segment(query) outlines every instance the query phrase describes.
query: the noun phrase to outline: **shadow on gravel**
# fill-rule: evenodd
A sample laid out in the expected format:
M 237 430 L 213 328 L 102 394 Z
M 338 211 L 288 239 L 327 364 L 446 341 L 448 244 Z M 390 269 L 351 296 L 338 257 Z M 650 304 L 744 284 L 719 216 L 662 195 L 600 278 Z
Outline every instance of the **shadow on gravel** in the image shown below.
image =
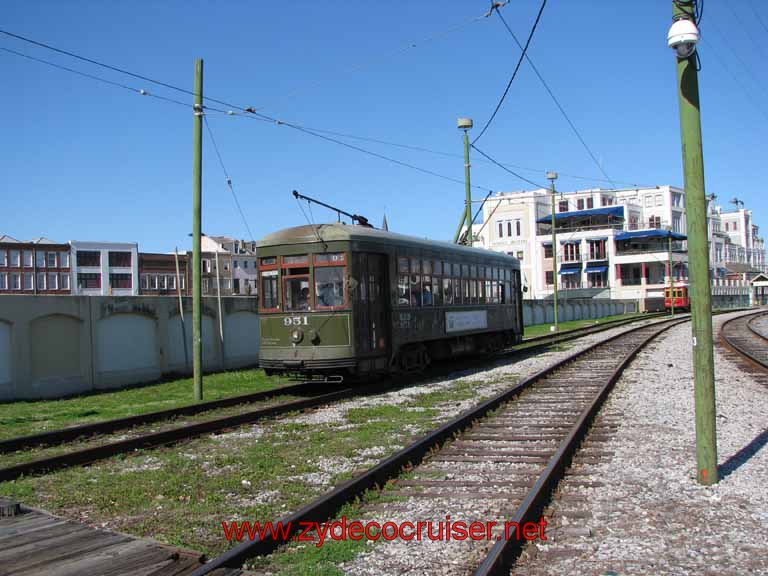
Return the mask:
M 732 456 L 722 464 L 718 466 L 719 475 L 721 479 L 726 477 L 731 474 L 744 464 L 762 448 L 768 443 L 768 429 L 757 436 L 747 445 Z

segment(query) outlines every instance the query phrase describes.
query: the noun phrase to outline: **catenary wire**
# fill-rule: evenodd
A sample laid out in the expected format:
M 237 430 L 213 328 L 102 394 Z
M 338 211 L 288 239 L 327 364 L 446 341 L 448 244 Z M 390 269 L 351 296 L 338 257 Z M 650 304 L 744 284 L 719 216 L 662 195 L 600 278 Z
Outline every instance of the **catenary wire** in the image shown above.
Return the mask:
M 515 67 L 511 77 L 494 111 L 484 126 L 480 133 L 472 142 L 473 144 L 481 138 L 488 128 L 494 119 L 502 105 L 507 95 L 525 57 L 528 48 L 538 25 L 547 2 L 547 0 L 543 0 L 526 42 L 525 46 L 521 55 Z
M 524 51 L 523 47 L 514 33 L 500 12 L 496 10 L 496 13 L 512 38 L 519 48 L 523 51 L 523 55 L 534 72 L 564 118 L 590 157 L 608 182 L 615 188 L 616 186 L 614 182 L 608 175 L 570 118 L 537 68 L 528 54 Z
M 254 242 L 254 236 L 250 228 L 232 183 L 232 180 L 226 168 L 221 154 L 207 119 L 206 115 L 203 115 L 203 120 L 212 143 L 217 157 L 223 172 L 226 179 L 226 183 L 232 195 L 245 227 L 250 237 L 252 242 Z
M 547 188 L 541 185 L 518 174 L 495 160 L 487 154 L 475 146 L 475 144 L 471 144 L 472 148 L 473 148 L 479 153 L 491 162 L 517 178 L 531 184 L 537 188 Z

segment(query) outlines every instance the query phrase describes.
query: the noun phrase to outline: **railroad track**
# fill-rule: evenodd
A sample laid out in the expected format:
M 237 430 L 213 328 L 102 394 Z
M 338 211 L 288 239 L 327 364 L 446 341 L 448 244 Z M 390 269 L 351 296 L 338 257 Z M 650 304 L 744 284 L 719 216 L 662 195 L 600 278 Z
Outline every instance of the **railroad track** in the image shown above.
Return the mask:
M 760 319 L 765 318 L 768 313 L 763 311 L 756 313 L 737 317 L 724 322 L 720 329 L 720 340 L 727 349 L 735 353 L 738 357 L 746 362 L 750 368 L 755 368 L 760 372 L 765 373 L 768 369 L 768 339 L 755 328 L 755 322 Z
M 59 469 L 90 464 L 103 459 L 141 449 L 149 449 L 176 443 L 206 434 L 225 430 L 292 412 L 309 410 L 324 405 L 359 396 L 381 393 L 409 385 L 419 379 L 418 375 L 411 375 L 397 383 L 387 382 L 375 384 L 348 386 L 325 393 L 317 383 L 308 382 L 261 392 L 233 397 L 123 418 L 88 424 L 0 441 L 0 454 L 38 447 L 51 447 L 91 439 L 95 444 L 59 454 L 50 455 L 0 468 L 0 482 L 13 480 L 22 476 L 52 472 Z M 171 427 L 147 434 L 128 434 L 128 438 L 100 443 L 97 437 L 140 426 L 225 408 L 268 400 L 281 395 L 305 395 L 310 397 L 180 426 Z M 528 339 L 522 345 L 503 352 L 497 356 L 501 358 L 519 354 L 530 354 L 546 349 L 554 344 L 562 343 L 631 323 L 657 317 L 653 315 L 607 322 L 596 326 Z M 429 377 L 444 375 L 455 370 L 455 364 L 449 363 L 430 371 Z M 486 362 L 488 358 L 471 361 L 469 367 L 477 367 Z M 468 366 L 464 359 L 463 368 Z
M 297 531 L 303 521 L 321 523 L 335 517 L 342 506 L 398 477 L 406 467 L 416 479 L 396 480 L 394 495 L 419 499 L 472 501 L 472 510 L 482 510 L 502 528 L 509 521 L 521 526 L 527 522 L 535 522 L 602 404 L 623 370 L 637 353 L 657 335 L 688 319 L 674 319 L 629 330 L 572 355 L 464 413 L 360 475 L 348 481 L 281 521 Z M 203 576 L 221 568 L 242 566 L 249 557 L 268 554 L 284 543 L 271 537 L 241 543 L 195 571 L 193 576 Z M 521 547 L 521 541 L 501 539 L 491 546 L 476 573 L 480 575 L 507 574 Z M 480 470 L 474 478 L 470 476 L 470 469 L 475 463 Z M 429 467 L 424 479 L 420 475 Z

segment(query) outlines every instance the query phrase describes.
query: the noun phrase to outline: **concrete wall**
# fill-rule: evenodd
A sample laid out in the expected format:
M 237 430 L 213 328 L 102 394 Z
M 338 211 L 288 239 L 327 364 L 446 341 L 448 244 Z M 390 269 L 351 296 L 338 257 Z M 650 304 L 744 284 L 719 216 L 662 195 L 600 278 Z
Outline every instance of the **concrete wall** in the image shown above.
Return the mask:
M 558 321 L 563 322 L 575 320 L 592 319 L 613 315 L 633 313 L 638 312 L 638 302 L 634 300 L 582 299 L 558 300 Z M 549 323 L 553 322 L 553 302 L 550 298 L 546 300 L 523 300 L 523 316 L 524 326 Z
M 0 298 L 0 400 L 51 398 L 153 381 L 165 375 L 191 373 L 191 298 L 185 298 L 184 307 L 185 331 L 178 312 L 178 299 L 169 297 L 43 296 L 6 295 Z M 222 298 L 224 341 L 220 340 L 216 298 L 205 298 L 203 304 L 203 361 L 206 372 L 253 365 L 258 361 L 259 328 L 255 298 Z

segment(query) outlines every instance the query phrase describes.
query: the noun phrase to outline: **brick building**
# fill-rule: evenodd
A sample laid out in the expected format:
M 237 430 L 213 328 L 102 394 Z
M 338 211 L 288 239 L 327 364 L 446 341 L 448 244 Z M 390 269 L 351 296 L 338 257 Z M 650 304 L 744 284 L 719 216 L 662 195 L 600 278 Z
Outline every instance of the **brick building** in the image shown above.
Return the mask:
M 4 235 L 0 239 L 0 294 L 23 294 L 66 295 L 71 294 L 71 262 L 69 245 L 57 243 L 42 237 L 26 242 Z

